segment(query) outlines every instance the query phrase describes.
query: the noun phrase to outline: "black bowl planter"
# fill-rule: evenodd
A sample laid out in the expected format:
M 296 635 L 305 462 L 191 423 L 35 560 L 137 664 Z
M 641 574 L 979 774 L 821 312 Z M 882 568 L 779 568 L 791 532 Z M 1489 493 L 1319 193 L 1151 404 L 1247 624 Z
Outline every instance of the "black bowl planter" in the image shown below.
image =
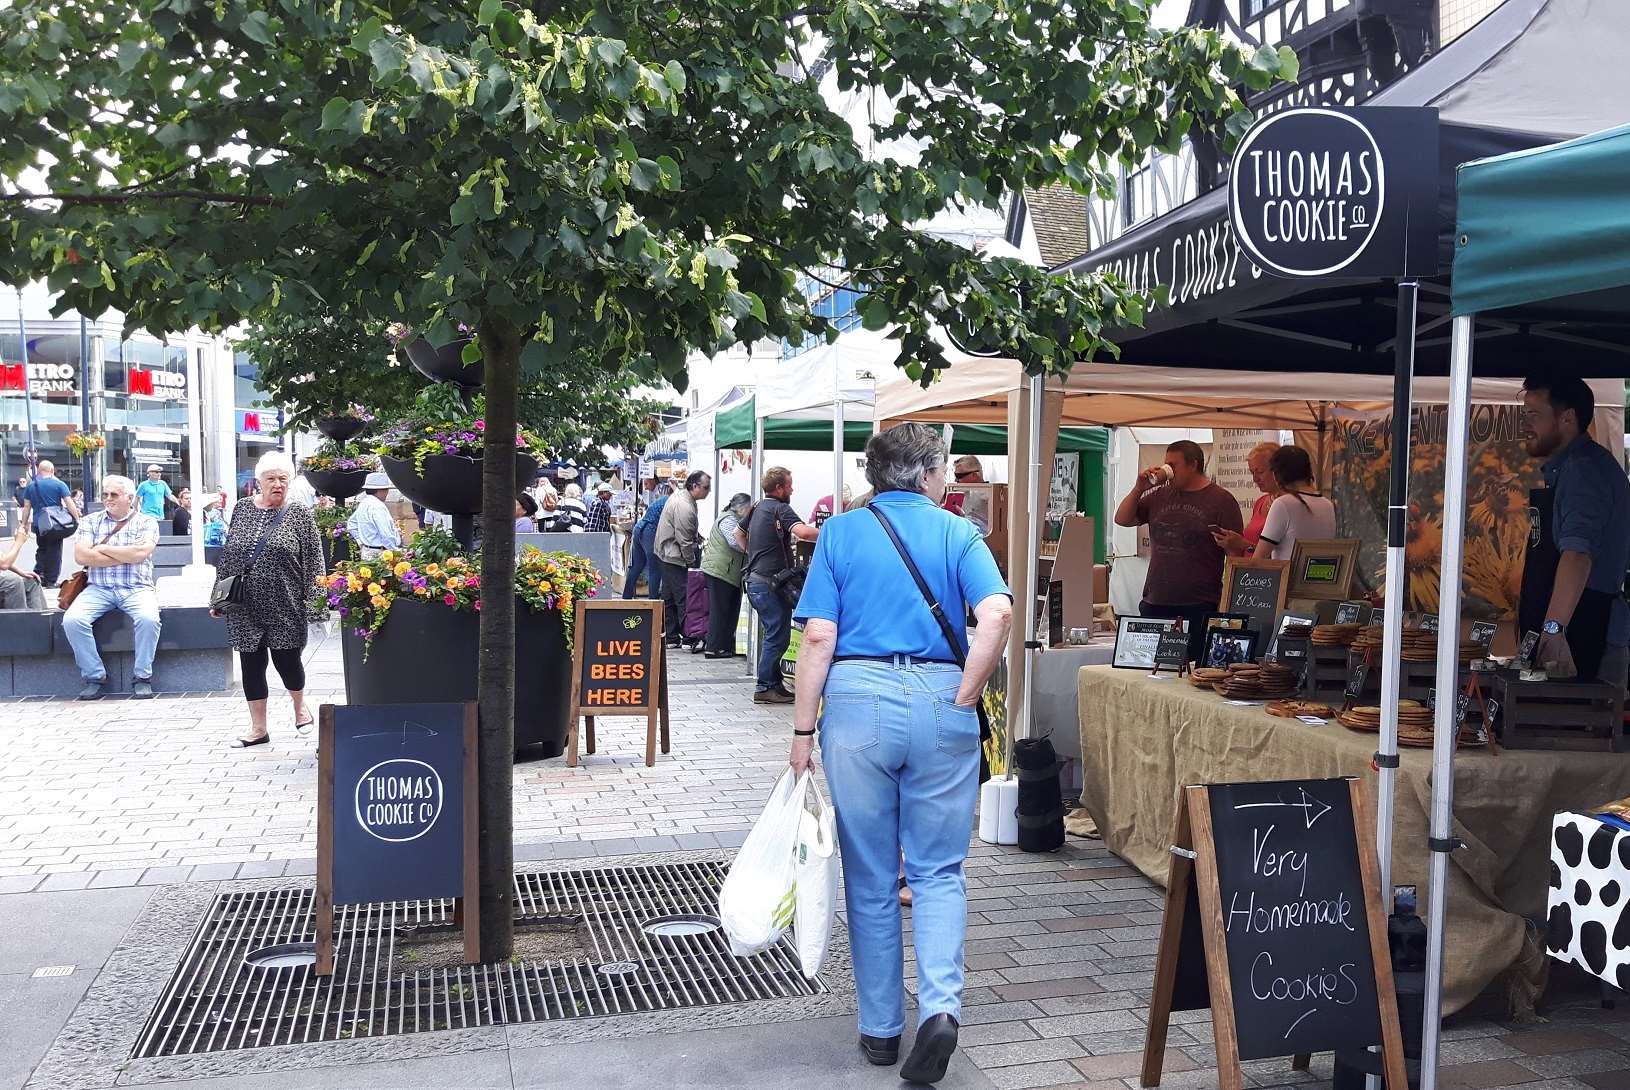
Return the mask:
M 458 611 L 436 603 L 397 598 L 364 661 L 364 641 L 347 625 L 341 630 L 347 702 L 355 704 L 468 702 L 476 700 L 479 613 Z M 517 601 L 515 613 L 515 745 L 517 753 L 541 746 L 542 757 L 557 757 L 563 752 L 570 715 L 571 651 L 565 639 L 563 619 L 558 611 L 537 611 Z
M 316 425 L 318 432 L 336 443 L 346 443 L 360 435 L 366 426 L 365 422 L 353 416 L 345 415 L 334 415 L 321 418 Z
M 364 469 L 347 470 L 335 469 L 316 469 L 305 471 L 305 476 L 319 494 L 343 501 L 355 496 L 361 492 L 369 471 Z
M 332 572 L 335 564 L 353 558 L 352 539 L 348 536 L 336 538 L 330 535 L 321 535 L 321 544 L 325 562 L 325 570 Z
M 481 505 L 483 459 L 441 454 L 424 458 L 424 473 L 417 472 L 413 460 L 382 456 L 381 463 L 396 488 L 411 501 L 430 510 L 450 515 L 474 515 L 479 513 Z M 538 462 L 529 455 L 516 452 L 514 477 L 517 490 L 529 487 L 537 475 Z
M 473 339 L 465 335 L 446 345 L 435 346 L 421 337 L 406 344 L 406 352 L 413 366 L 423 374 L 437 382 L 451 382 L 470 389 L 484 384 L 484 367 L 481 361 L 466 366 L 462 359 L 463 348 Z

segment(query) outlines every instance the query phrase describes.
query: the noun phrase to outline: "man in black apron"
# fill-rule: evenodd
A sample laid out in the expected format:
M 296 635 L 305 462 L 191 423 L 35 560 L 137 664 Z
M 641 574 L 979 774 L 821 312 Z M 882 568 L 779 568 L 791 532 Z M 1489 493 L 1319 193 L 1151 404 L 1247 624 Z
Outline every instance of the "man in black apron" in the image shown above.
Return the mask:
M 1547 458 L 1542 470 L 1547 486 L 1530 492 L 1530 534 L 1519 607 L 1519 628 L 1542 633 L 1534 661 L 1553 678 L 1582 677 L 1624 686 L 1630 665 L 1630 613 L 1623 596 L 1626 568 L 1630 566 L 1630 480 L 1616 458 L 1588 435 L 1594 411 L 1594 396 L 1582 379 L 1549 375 L 1525 382 L 1523 419 L 1530 433 L 1528 453 Z

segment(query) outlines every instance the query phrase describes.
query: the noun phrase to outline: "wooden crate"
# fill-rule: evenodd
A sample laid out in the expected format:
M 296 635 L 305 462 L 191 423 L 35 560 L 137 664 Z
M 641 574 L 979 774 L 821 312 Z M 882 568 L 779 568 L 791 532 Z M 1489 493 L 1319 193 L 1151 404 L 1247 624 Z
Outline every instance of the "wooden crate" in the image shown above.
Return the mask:
M 1340 708 L 1344 700 L 1344 690 L 1350 675 L 1349 662 L 1349 650 L 1344 647 L 1326 647 L 1312 646 L 1309 653 L 1309 664 L 1303 691 L 1306 699 Z M 1372 688 L 1372 682 L 1366 680 L 1366 689 Z
M 1345 648 L 1313 647 L 1304 692 L 1307 699 L 1339 707 L 1345 700 L 1345 689 L 1353 670 L 1360 662 L 1360 655 Z M 1399 693 L 1401 699 L 1411 699 L 1425 703 L 1435 685 L 1437 668 L 1434 663 L 1403 662 L 1401 671 Z M 1358 704 L 1378 704 L 1382 669 L 1378 662 L 1370 667 L 1361 694 L 1357 700 Z M 1462 670 L 1461 679 L 1463 685 L 1465 674 Z
M 1624 689 L 1596 682 L 1558 681 L 1521 682 L 1512 672 L 1500 672 L 1493 681 L 1493 691 L 1500 703 L 1499 726 L 1502 745 L 1514 749 L 1538 749 L 1624 751 L 1623 711 Z

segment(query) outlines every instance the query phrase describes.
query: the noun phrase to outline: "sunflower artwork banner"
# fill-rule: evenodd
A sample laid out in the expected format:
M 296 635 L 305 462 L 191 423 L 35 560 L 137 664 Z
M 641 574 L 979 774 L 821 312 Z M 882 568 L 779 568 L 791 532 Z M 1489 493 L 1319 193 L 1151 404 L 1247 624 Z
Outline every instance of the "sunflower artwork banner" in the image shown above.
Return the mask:
M 1519 404 L 1474 404 L 1470 407 L 1463 593 L 1463 616 L 1476 620 L 1504 620 L 1516 617 L 1529 532 L 1529 490 L 1543 487 L 1542 460 L 1529 454 Z M 1337 537 L 1361 540 L 1354 596 L 1385 589 L 1386 525 L 1393 417 L 1388 410 L 1366 411 L 1334 406 L 1327 438 L 1324 480 L 1336 509 Z M 1443 504 L 1447 405 L 1427 404 L 1412 409 L 1409 488 L 1405 546 L 1406 610 L 1438 613 L 1443 522 Z M 1591 434 L 1617 456 L 1623 458 L 1623 409 L 1615 406 L 1598 410 Z

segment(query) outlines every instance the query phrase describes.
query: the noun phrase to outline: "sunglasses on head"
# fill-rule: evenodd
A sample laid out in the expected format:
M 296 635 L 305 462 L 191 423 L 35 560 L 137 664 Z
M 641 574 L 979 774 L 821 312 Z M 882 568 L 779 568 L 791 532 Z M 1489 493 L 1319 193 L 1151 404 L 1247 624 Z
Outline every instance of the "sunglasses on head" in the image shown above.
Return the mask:
M 955 479 L 960 480 L 978 475 L 978 470 L 959 470 L 955 472 Z

